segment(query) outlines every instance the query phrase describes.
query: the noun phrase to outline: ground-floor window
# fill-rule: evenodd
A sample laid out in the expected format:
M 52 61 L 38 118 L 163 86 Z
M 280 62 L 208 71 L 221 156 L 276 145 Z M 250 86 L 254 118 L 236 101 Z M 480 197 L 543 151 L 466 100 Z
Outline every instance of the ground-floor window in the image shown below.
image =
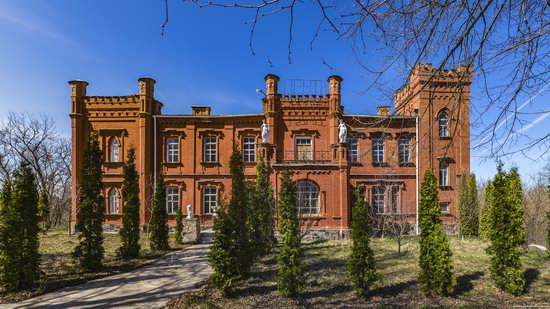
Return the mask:
M 398 213 L 398 202 L 399 188 L 397 185 L 393 185 L 391 188 L 391 201 L 392 213 Z
M 375 213 L 384 213 L 385 211 L 385 187 L 381 186 L 374 186 L 372 192 L 372 206 Z
M 306 180 L 301 180 L 294 183 L 297 190 L 297 199 L 299 214 L 301 215 L 316 214 L 320 213 L 319 191 L 319 187 L 314 183 L 310 181 Z
M 179 190 L 177 187 L 167 187 L 166 190 L 166 203 L 167 213 L 170 214 L 174 214 L 176 213 L 180 203 L 180 199 Z
M 451 203 L 447 202 L 442 202 L 440 203 L 441 213 L 449 213 L 450 209 L 449 211 L 449 204 Z
M 118 192 L 116 188 L 112 188 L 109 192 L 108 202 L 109 208 L 109 214 L 118 214 L 119 212 L 119 203 Z
M 208 186 L 203 189 L 203 212 L 206 214 L 214 214 L 217 208 L 217 188 L 212 186 Z

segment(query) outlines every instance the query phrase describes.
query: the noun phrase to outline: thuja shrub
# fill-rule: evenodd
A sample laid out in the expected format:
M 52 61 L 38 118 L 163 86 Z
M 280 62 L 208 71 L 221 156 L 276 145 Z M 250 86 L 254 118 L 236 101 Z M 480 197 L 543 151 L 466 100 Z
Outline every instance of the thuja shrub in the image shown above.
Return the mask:
M 166 206 L 166 192 L 163 174 L 159 173 L 156 183 L 153 202 L 153 206 L 150 223 L 150 246 L 152 250 L 165 250 L 169 249 L 168 238 L 169 229 L 168 224 L 168 218 Z

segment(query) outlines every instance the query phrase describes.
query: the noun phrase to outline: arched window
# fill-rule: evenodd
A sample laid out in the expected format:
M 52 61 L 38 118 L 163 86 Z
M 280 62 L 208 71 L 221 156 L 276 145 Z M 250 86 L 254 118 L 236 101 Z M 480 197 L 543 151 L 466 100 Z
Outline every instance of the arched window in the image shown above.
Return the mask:
M 439 136 L 442 137 L 448 137 L 449 135 L 449 119 L 448 115 L 446 111 L 441 111 L 439 114 L 438 118 L 439 124 Z
M 298 210 L 300 215 L 316 214 L 320 214 L 319 188 L 316 184 L 310 181 L 306 180 L 301 180 L 294 183 L 297 190 L 297 196 Z
M 109 161 L 112 162 L 119 162 L 119 146 L 118 139 L 113 137 L 110 142 L 109 147 Z
M 109 214 L 118 214 L 119 212 L 119 203 L 118 192 L 116 188 L 112 188 L 109 192 L 108 197 L 109 210 Z
M 442 161 L 440 162 L 439 173 L 439 185 L 442 186 L 447 186 L 449 185 L 449 181 L 448 179 L 449 173 L 448 169 L 449 167 L 447 162 L 446 161 Z

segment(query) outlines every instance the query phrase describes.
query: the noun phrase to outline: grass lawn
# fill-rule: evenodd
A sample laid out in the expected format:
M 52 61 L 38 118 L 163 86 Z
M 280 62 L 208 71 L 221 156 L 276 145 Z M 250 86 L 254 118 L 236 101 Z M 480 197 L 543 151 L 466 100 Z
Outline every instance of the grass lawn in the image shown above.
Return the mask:
M 457 238 L 451 238 L 451 246 L 453 251 L 455 275 L 458 282 L 456 294 L 450 297 L 428 297 L 424 295 L 417 281 L 419 248 L 417 238 L 413 237 L 404 240 L 401 255 L 397 255 L 395 238 L 373 239 L 372 247 L 375 252 L 378 272 L 382 275 L 382 280 L 373 287 L 368 297 L 364 298 L 358 297 L 352 292 L 347 275 L 346 259 L 350 249 L 350 241 L 321 241 L 305 244 L 304 273 L 305 285 L 303 293 L 296 299 L 281 298 L 277 292 L 276 282 L 277 254 L 268 255 L 256 264 L 249 279 L 237 282 L 235 291 L 231 297 L 222 297 L 220 293 L 208 286 L 192 294 L 185 295 L 171 301 L 168 307 L 175 308 L 313 308 L 321 307 L 330 308 L 365 307 L 408 307 L 439 306 L 452 307 L 464 306 L 505 307 L 535 305 L 550 307 L 550 261 L 545 254 L 532 249 L 523 253 L 523 265 L 527 281 L 526 293 L 517 298 L 496 288 L 490 277 L 489 256 L 484 252 L 489 243 L 479 240 L 461 240 Z
M 159 251 L 150 251 L 146 233 L 142 234 L 140 238 L 141 247 L 140 258 L 127 261 L 123 261 L 116 258 L 116 251 L 120 244 L 120 239 L 118 234 L 104 234 L 104 245 L 105 251 L 104 268 L 101 272 L 91 273 L 80 270 L 71 255 L 74 248 L 78 241 L 77 235 L 69 237 L 66 230 L 53 230 L 40 235 L 41 271 L 44 273 L 39 284 L 34 290 L 8 293 L 4 292 L 0 292 L 0 303 L 11 302 L 15 302 L 42 294 L 62 287 L 79 284 L 94 279 L 134 269 L 162 256 L 167 252 Z M 186 245 L 176 245 L 173 241 L 173 235 L 170 235 L 170 247 L 174 249 L 182 248 Z

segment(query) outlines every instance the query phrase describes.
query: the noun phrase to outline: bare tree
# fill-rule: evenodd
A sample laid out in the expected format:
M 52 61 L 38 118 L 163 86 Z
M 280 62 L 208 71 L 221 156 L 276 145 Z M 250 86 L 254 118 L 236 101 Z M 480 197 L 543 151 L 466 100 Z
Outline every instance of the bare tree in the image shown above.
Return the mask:
M 546 105 L 532 112 L 522 111 L 531 99 L 550 89 L 550 20 L 548 1 L 500 0 L 483 0 L 465 1 L 443 0 L 436 1 L 362 0 L 331 2 L 320 0 L 307 1 L 285 0 L 218 1 L 206 0 L 193 0 L 200 8 L 217 7 L 250 11 L 250 19 L 244 22 L 250 25 L 249 42 L 250 51 L 254 54 L 254 37 L 258 24 L 275 15 L 288 14 L 288 62 L 292 61 L 292 48 L 295 19 L 300 18 L 299 9 L 317 11 L 318 23 L 310 25 L 314 34 L 310 43 L 311 49 L 320 32 L 333 32 L 335 39 L 346 40 L 352 43 L 358 64 L 370 82 L 363 91 L 378 88 L 380 92 L 392 97 L 396 88 L 395 81 L 403 84 L 417 65 L 423 63 L 434 63 L 436 68 L 430 81 L 436 77 L 438 70 L 461 65 L 474 68 L 476 85 L 484 94 L 484 100 L 477 101 L 472 106 L 472 126 L 477 129 L 473 135 L 474 148 L 482 148 L 490 150 L 485 157 L 499 156 L 524 152 L 536 147 L 542 150 L 539 158 L 545 157 L 550 149 L 550 133 L 531 138 L 524 132 L 534 124 L 527 120 L 535 114 L 539 115 L 535 123 L 550 113 Z M 165 18 L 162 28 L 163 34 L 168 22 L 168 1 L 165 1 Z M 373 61 L 368 57 L 373 53 L 383 56 L 381 61 Z M 320 64 L 326 65 L 325 59 L 320 59 Z
M 550 201 L 548 195 L 548 176 L 542 171 L 534 175 L 533 174 L 531 183 L 525 187 L 524 207 L 525 229 L 528 244 L 535 244 L 545 246 L 548 226 L 546 214 L 549 210 L 550 206 Z
M 56 132 L 53 118 L 47 115 L 37 115 L 26 113 L 17 113 L 9 112 L 6 117 L 0 119 L 0 168 L 3 181 L 9 181 L 14 165 L 22 161 L 28 162 L 37 177 L 39 189 L 45 191 L 51 203 L 50 218 L 53 226 L 66 223 L 70 214 L 71 186 L 71 146 L 70 141 L 62 137 Z

